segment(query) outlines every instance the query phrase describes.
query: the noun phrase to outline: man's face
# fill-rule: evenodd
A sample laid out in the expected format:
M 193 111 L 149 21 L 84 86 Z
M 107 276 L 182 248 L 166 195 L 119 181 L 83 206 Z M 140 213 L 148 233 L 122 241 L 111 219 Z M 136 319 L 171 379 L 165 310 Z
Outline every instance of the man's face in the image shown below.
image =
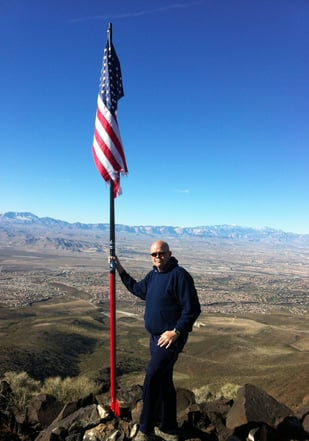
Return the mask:
M 159 242 L 155 242 L 151 247 L 151 248 L 150 252 L 153 265 L 157 268 L 159 272 L 163 270 L 164 267 L 170 258 L 171 257 L 171 253 L 164 243 Z

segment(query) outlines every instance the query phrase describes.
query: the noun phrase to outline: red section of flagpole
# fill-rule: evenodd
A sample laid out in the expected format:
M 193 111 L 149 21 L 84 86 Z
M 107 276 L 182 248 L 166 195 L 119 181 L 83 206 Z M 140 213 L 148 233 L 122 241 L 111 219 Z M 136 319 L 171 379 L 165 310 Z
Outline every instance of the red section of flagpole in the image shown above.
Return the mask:
M 111 392 L 111 409 L 117 417 L 119 414 L 119 407 L 118 402 L 116 396 L 116 318 L 115 307 L 116 303 L 115 294 L 115 271 L 111 271 L 110 276 L 110 370 Z
M 116 396 L 116 288 L 115 265 L 113 260 L 111 260 L 110 271 L 110 369 L 111 391 L 111 409 L 116 416 L 119 416 L 119 405 Z M 115 257 L 115 230 L 114 197 L 114 184 L 111 180 L 110 185 L 110 257 Z

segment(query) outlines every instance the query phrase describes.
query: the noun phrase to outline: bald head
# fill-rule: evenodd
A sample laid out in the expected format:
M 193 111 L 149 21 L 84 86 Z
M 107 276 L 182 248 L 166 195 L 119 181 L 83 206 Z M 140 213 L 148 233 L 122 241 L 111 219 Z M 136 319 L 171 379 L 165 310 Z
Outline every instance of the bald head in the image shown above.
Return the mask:
M 153 264 L 158 270 L 159 272 L 162 271 L 169 260 L 172 254 L 169 249 L 169 245 L 165 242 L 161 240 L 157 240 L 151 245 L 150 252 Z
M 151 253 L 156 251 L 161 252 L 159 251 L 169 252 L 169 247 L 168 243 L 165 242 L 161 240 L 156 240 L 151 246 L 150 251 Z

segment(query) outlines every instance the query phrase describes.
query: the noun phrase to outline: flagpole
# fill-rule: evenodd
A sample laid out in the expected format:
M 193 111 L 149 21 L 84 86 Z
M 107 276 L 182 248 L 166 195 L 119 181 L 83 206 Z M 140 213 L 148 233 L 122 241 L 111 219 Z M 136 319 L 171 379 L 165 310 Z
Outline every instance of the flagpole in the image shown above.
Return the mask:
M 110 371 L 111 393 L 111 409 L 117 417 L 119 415 L 119 408 L 118 403 L 116 397 L 116 288 L 115 265 L 113 260 L 111 260 L 110 271 Z M 114 183 L 110 181 L 110 255 L 112 258 L 115 257 L 115 226 L 114 203 Z
M 111 258 L 110 273 L 110 371 L 111 393 L 111 409 L 116 416 L 119 416 L 119 405 L 116 396 L 116 286 L 115 267 L 114 260 Z M 110 257 L 115 258 L 115 209 L 114 182 L 110 179 Z M 109 47 L 111 47 L 112 41 L 112 24 L 109 23 L 107 32 Z
M 92 152 L 97 169 L 105 181 L 110 183 L 110 276 L 110 369 L 111 391 L 111 409 L 117 417 L 119 414 L 119 404 L 116 398 L 116 303 L 115 250 L 115 201 L 116 195 L 120 193 L 120 174 L 128 172 L 117 120 L 117 108 L 118 100 L 124 96 L 120 64 L 112 42 L 112 24 L 108 23 L 107 42 L 104 51 L 99 87 Z

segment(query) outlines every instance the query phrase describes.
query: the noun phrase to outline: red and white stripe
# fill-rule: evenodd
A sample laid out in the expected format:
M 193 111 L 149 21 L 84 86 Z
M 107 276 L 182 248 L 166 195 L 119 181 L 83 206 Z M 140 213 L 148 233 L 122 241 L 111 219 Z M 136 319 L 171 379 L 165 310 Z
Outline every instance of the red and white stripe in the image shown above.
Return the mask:
M 116 114 L 112 115 L 101 99 L 100 93 L 98 94 L 97 107 L 94 135 L 92 150 L 95 163 L 99 172 L 105 181 L 114 183 L 114 193 L 115 197 L 121 193 L 120 182 L 120 174 L 125 174 L 128 172 L 120 134 Z

